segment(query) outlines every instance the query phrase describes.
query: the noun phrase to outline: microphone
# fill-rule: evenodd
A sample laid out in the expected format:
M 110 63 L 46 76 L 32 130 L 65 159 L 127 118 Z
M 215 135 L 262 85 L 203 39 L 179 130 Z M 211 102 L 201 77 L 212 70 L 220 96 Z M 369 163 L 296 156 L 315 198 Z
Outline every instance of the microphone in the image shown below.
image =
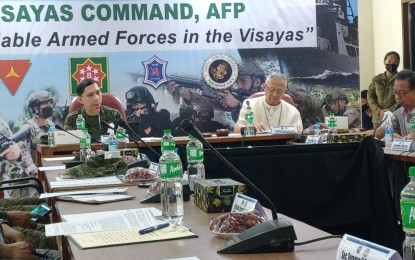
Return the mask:
M 101 124 L 100 121 L 101 123 L 100 112 L 101 110 L 99 106 L 96 110 L 98 116 L 99 128 L 101 134 L 102 132 Z
M 72 133 L 66 130 L 59 125 L 57 124 L 55 124 L 55 129 L 57 129 L 71 135 L 72 136 L 78 139 L 80 139 L 80 137 L 75 135 Z
M 135 137 L 147 147 L 148 149 L 159 157 L 162 156 L 156 151 L 137 134 L 135 132 L 122 118 L 119 118 L 116 123 L 121 127 L 125 129 L 126 129 L 127 132 Z
M 239 177 L 243 179 L 247 185 L 261 195 L 272 207 L 272 215 L 273 219 L 257 225 L 235 236 L 221 247 L 218 250 L 219 253 L 235 253 L 258 252 L 292 252 L 294 249 L 294 242 L 297 238 L 292 224 L 286 220 L 278 219 L 277 211 L 273 202 L 263 192 L 224 157 L 209 143 L 208 143 L 199 130 L 190 120 L 184 119 L 181 123 L 182 130 L 196 138 L 206 146 L 228 167 Z
M 393 113 L 394 112 L 400 108 L 401 108 L 401 104 L 397 104 L 392 110 L 391 112 Z

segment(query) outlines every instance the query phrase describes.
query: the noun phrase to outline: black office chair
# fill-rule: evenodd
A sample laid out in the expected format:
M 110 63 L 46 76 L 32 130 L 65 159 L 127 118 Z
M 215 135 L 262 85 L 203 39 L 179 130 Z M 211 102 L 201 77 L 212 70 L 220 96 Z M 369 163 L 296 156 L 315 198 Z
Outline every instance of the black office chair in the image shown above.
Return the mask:
M 25 188 L 34 188 L 39 193 L 37 194 L 42 194 L 44 191 L 42 184 L 38 178 L 34 177 L 24 177 L 22 178 L 12 179 L 0 181 L 0 192 L 3 193 L 3 191 L 8 190 L 15 190 Z M 5 184 L 14 184 L 12 185 L 3 185 Z

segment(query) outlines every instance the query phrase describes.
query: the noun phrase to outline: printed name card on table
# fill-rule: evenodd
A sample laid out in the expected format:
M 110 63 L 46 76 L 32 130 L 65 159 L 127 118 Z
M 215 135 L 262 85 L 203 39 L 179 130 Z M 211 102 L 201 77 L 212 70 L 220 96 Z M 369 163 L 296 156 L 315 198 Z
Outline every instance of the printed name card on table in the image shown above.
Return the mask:
M 401 256 L 394 250 L 359 238 L 346 234 L 345 234 L 338 248 L 336 256 L 336 260 L 360 259 L 369 260 L 380 260 L 384 259 L 397 260 L 402 260 Z
M 412 140 L 396 139 L 395 139 L 392 144 L 391 147 L 392 150 L 395 151 L 408 151 L 413 150 Z
M 323 143 L 322 139 L 320 135 L 308 135 L 305 143 L 308 144 L 319 144 Z
M 251 211 L 255 209 L 263 213 L 265 217 L 266 216 L 265 212 L 263 208 L 257 200 L 242 194 L 238 193 L 235 196 L 231 211 L 233 213 L 243 212 L 247 212 Z
M 271 129 L 271 134 L 287 134 L 294 133 L 294 134 L 298 133 L 296 126 L 272 126 Z
M 159 164 L 154 162 L 151 162 L 149 167 L 149 171 L 154 175 L 159 174 Z

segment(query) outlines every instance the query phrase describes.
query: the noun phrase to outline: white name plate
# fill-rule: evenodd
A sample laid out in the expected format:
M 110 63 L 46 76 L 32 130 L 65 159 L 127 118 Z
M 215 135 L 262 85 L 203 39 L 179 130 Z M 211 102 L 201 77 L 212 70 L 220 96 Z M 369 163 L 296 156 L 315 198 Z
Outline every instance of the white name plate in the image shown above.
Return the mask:
M 412 140 L 396 139 L 392 142 L 391 148 L 392 150 L 397 151 L 409 151 L 411 148 Z
M 346 234 L 345 234 L 338 248 L 336 256 L 336 260 L 347 260 L 351 259 L 362 260 L 384 260 L 388 259 L 395 260 L 402 260 L 401 256 L 394 250 L 359 238 Z
M 298 133 L 296 126 L 272 126 L 271 129 L 271 134 L 285 134 L 294 133 Z
M 251 211 L 255 209 L 261 212 L 266 216 L 265 212 L 263 208 L 257 200 L 242 194 L 238 193 L 236 193 L 232 207 L 231 212 L 235 213 L 240 212 L 247 212 Z
M 305 143 L 308 144 L 319 144 L 323 143 L 322 139 L 320 135 L 308 135 Z
M 158 176 L 159 174 L 159 164 L 154 162 L 150 162 L 149 171 L 153 174 Z

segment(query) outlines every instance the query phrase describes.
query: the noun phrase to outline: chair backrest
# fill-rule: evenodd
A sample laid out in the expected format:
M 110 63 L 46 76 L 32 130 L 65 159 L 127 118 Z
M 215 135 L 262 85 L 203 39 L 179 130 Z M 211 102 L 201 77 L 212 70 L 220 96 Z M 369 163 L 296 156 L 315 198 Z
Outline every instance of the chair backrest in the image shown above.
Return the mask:
M 126 113 L 120 100 L 115 96 L 111 94 L 107 93 L 102 93 L 102 105 L 110 107 L 119 111 L 121 114 L 124 121 L 127 121 L 127 118 Z M 78 96 L 76 96 L 72 101 L 69 107 L 68 113 L 71 113 L 75 111 L 83 106 L 78 100 Z
M 294 102 L 292 98 L 292 97 L 287 94 L 283 94 L 285 95 L 281 98 L 285 101 L 290 104 L 294 106 Z M 249 98 L 253 98 L 258 97 L 265 95 L 265 92 L 255 92 L 257 93 L 253 93 Z

